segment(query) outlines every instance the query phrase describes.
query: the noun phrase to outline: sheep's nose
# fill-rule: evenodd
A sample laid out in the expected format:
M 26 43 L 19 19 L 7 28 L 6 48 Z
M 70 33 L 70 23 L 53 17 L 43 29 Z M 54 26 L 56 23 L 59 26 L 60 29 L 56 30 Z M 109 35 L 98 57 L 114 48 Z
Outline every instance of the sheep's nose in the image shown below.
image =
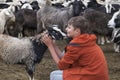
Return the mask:
M 114 26 L 109 24 L 107 24 L 108 28 L 114 28 Z
M 109 27 L 110 25 L 108 22 L 107 26 Z

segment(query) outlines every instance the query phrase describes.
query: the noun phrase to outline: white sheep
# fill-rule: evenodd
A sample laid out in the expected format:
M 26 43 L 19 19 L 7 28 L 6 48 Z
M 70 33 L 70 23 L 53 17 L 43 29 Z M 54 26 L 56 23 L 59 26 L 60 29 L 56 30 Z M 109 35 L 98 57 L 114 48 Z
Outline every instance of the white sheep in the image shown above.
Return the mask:
M 40 62 L 47 48 L 47 46 L 43 43 L 41 43 L 40 38 L 41 38 L 41 34 L 39 34 L 34 37 L 28 37 L 20 39 L 15 37 L 10 36 L 8 35 L 0 34 L 0 60 L 2 60 L 7 63 L 9 64 L 13 64 L 22 63 L 26 65 L 26 70 L 29 75 L 29 80 L 34 80 L 33 73 L 35 68 L 35 64 Z M 48 29 L 46 33 L 47 33 L 54 39 L 58 40 L 63 39 L 63 36 L 65 36 L 61 31 L 61 30 L 55 27 L 51 27 L 53 28 Z
M 0 33 L 1 35 L 4 31 L 6 22 L 11 19 L 13 21 L 15 21 L 15 17 L 14 14 L 15 10 L 15 6 L 13 5 L 11 5 L 11 6 L 7 8 L 2 10 L 0 13 Z

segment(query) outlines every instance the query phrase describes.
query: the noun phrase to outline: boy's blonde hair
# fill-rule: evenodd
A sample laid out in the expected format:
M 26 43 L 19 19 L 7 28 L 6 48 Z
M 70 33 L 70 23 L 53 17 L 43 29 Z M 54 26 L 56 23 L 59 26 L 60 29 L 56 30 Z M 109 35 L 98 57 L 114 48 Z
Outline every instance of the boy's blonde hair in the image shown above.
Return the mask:
M 76 17 L 72 17 L 68 22 L 68 24 L 73 26 L 75 29 L 78 28 L 81 30 L 81 34 L 86 33 L 90 33 L 89 27 L 89 23 L 87 19 L 84 19 L 86 18 L 82 16 L 78 16 Z

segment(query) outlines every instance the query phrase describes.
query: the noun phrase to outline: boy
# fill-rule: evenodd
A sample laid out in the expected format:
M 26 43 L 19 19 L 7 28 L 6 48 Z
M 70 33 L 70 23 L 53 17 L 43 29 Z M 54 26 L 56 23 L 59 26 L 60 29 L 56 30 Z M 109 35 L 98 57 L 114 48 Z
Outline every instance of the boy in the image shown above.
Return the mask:
M 66 28 L 67 36 L 73 38 L 70 42 L 65 49 L 65 52 L 63 56 L 62 53 L 60 50 L 52 40 L 47 34 L 43 37 L 42 36 L 42 41 L 47 45 L 50 52 L 55 62 L 60 70 L 58 70 L 51 72 L 50 76 L 50 80 L 108 80 L 108 69 L 106 60 L 103 53 L 101 49 L 96 43 L 96 36 L 94 34 L 90 34 L 89 27 L 90 29 L 88 21 L 83 17 L 81 16 L 77 16 L 79 17 L 74 17 L 69 20 L 68 22 L 68 26 Z

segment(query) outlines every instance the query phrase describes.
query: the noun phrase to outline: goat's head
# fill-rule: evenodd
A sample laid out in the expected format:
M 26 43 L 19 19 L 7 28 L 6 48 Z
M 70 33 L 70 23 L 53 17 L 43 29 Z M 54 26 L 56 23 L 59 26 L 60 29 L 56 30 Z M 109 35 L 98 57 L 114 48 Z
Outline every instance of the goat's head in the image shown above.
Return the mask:
M 91 3 L 91 0 L 81 0 L 83 4 L 84 4 L 87 8 L 90 1 Z
M 82 3 L 83 2 L 79 0 L 75 0 L 73 3 L 73 16 L 80 16 L 78 15 L 86 9 L 86 6 Z
M 32 5 L 31 7 L 30 3 L 25 3 L 21 5 L 21 9 L 29 9 L 33 10 Z
M 60 30 L 62 29 L 59 29 L 57 25 L 53 25 L 52 27 L 48 27 L 47 32 L 53 39 L 58 40 L 65 39 L 63 38 L 67 36 L 66 35 L 65 33 Z
M 114 29 L 112 33 L 111 41 L 115 43 L 120 44 L 120 28 L 116 28 L 118 29 Z
M 115 12 L 110 20 L 109 19 L 108 26 L 110 28 L 120 28 L 120 10 L 116 12 Z
M 57 25 L 55 25 L 48 27 L 47 30 L 44 31 L 45 33 L 50 35 L 52 38 L 52 39 L 57 40 L 61 40 L 65 38 L 66 36 L 66 34 L 65 33 L 60 30 L 62 29 L 59 29 Z M 45 35 L 40 34 L 35 37 L 37 37 L 37 41 L 38 40 L 43 36 Z

